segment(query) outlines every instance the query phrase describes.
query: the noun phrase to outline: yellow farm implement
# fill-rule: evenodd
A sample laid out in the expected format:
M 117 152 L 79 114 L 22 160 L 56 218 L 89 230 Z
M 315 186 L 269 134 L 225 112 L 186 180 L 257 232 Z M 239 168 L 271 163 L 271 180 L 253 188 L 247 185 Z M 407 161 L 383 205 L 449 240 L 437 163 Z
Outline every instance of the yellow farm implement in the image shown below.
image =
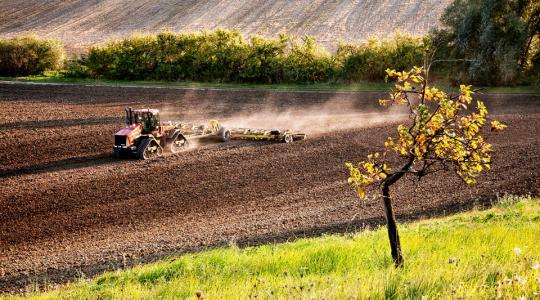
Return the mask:
M 272 141 L 288 143 L 299 140 L 304 140 L 307 134 L 290 130 L 281 130 L 277 129 L 269 130 L 262 129 L 242 128 L 229 128 L 230 134 L 231 139 L 243 140 L 264 141 Z

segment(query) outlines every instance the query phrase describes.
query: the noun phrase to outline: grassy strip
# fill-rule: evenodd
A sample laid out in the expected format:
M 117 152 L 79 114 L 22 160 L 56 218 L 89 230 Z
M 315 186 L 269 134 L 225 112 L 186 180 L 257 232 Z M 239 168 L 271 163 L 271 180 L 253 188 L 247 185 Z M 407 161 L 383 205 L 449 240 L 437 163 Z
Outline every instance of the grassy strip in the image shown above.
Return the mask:
M 43 83 L 89 84 L 100 84 L 118 86 L 139 86 L 162 87 L 200 88 L 246 89 L 265 90 L 310 91 L 349 91 L 354 92 L 358 91 L 367 92 L 389 91 L 392 85 L 382 82 L 370 82 L 346 84 L 340 83 L 324 83 L 302 84 L 257 84 L 235 83 L 200 82 L 178 81 L 151 81 L 147 80 L 143 81 L 131 81 L 96 79 L 81 79 L 58 76 L 26 76 L 22 77 L 0 77 L 0 80 L 7 81 L 17 81 Z
M 205 251 L 127 270 L 108 273 L 91 280 L 83 280 L 43 294 L 35 294 L 30 298 L 43 299 L 101 298 L 150 299 L 165 298 L 169 299 L 194 298 L 201 295 L 208 299 L 269 298 L 327 298 L 331 299 L 376 298 L 418 299 L 423 298 L 455 298 L 476 299 L 495 298 L 514 299 L 523 296 L 529 299 L 540 296 L 540 204 L 539 200 L 507 198 L 504 202 L 487 211 L 474 211 L 443 218 L 401 225 L 401 230 L 406 266 L 395 271 L 389 253 L 385 228 L 353 234 L 304 239 L 289 243 L 266 245 L 241 249 L 234 247 Z
M 383 82 L 340 83 L 323 83 L 301 84 L 255 84 L 233 83 L 197 82 L 179 81 L 130 81 L 95 79 L 82 79 L 66 77 L 52 73 L 54 74 L 49 75 L 14 77 L 0 77 L 1 81 L 17 81 L 41 83 L 89 84 L 107 85 L 116 86 L 134 86 L 196 88 L 250 89 L 261 90 L 311 91 L 361 92 L 388 92 L 394 85 Z M 500 87 L 487 87 L 482 90 L 483 93 L 506 93 L 511 94 L 515 93 L 536 94 L 540 94 L 540 86 L 536 85 L 528 86 Z M 446 90 L 453 90 L 452 88 L 442 87 Z

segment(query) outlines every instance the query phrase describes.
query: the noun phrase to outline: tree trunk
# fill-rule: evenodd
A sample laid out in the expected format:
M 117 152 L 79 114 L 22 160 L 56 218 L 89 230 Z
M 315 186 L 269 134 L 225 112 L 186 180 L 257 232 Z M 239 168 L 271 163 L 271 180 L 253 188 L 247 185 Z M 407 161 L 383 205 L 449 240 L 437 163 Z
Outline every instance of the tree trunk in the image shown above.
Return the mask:
M 530 46 L 532 42 L 534 35 L 531 35 L 528 40 L 526 47 L 522 56 L 520 60 L 520 70 L 523 70 L 523 68 L 527 60 L 528 55 L 530 48 Z
M 386 184 L 384 184 L 382 189 L 385 212 L 387 223 L 387 228 L 388 234 L 391 250 L 392 257 L 394 261 L 395 266 L 398 267 L 402 266 L 404 261 L 402 254 L 400 241 L 395 218 L 393 211 L 391 198 L 389 194 L 389 186 Z
M 409 158 L 407 163 L 398 171 L 389 176 L 383 183 L 382 190 L 385 212 L 387 223 L 387 227 L 392 257 L 394 261 L 395 266 L 398 267 L 402 266 L 404 261 L 401 249 L 401 246 L 398 232 L 395 217 L 393 211 L 392 204 L 392 200 L 390 196 L 390 186 L 397 182 L 400 178 L 401 179 L 414 163 L 415 157 L 411 155 Z

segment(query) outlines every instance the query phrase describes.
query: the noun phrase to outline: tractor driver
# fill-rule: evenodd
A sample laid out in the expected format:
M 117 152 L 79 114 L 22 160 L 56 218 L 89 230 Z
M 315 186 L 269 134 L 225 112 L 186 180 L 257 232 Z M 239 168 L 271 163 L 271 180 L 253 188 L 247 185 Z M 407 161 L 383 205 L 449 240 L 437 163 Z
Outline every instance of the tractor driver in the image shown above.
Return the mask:
M 144 116 L 142 122 L 141 122 L 143 125 L 143 131 L 146 132 L 151 132 L 157 129 L 157 116 L 150 113 L 149 113 L 142 115 Z

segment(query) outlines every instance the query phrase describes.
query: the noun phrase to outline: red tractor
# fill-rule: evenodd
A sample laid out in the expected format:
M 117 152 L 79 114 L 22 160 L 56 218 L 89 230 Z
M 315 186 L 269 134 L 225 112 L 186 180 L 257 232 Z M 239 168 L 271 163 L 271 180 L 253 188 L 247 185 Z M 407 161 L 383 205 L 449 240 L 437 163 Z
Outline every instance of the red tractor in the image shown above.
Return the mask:
M 126 111 L 126 127 L 118 131 L 115 135 L 114 145 L 112 151 L 113 157 L 118 158 L 125 156 L 134 156 L 142 159 L 146 159 L 161 156 L 165 150 L 175 154 L 189 147 L 188 138 L 201 138 L 208 137 L 215 138 L 221 141 L 228 141 L 231 136 L 230 131 L 219 125 L 217 121 L 210 121 L 209 126 L 188 124 L 177 122 L 160 122 L 159 114 L 159 110 L 155 109 L 140 109 L 134 110 L 129 107 Z

